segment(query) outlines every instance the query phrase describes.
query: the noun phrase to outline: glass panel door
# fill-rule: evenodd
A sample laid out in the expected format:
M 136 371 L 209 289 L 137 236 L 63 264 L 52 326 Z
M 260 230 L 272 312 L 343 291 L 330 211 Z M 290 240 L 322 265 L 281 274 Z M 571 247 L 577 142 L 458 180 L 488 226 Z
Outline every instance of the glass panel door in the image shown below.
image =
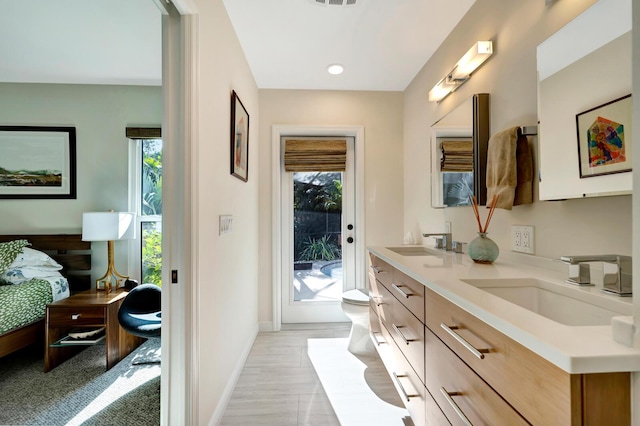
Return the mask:
M 282 323 L 331 322 L 349 321 L 341 309 L 341 295 L 347 289 L 355 288 L 355 251 L 353 241 L 355 202 L 355 183 L 353 169 L 353 138 L 347 138 L 347 168 L 345 172 L 283 172 L 282 201 L 282 226 L 284 247 L 282 259 Z
M 304 301 L 340 301 L 343 289 L 342 234 L 342 190 L 343 172 L 294 172 L 293 177 L 293 235 L 294 241 L 293 272 L 293 300 L 297 302 Z

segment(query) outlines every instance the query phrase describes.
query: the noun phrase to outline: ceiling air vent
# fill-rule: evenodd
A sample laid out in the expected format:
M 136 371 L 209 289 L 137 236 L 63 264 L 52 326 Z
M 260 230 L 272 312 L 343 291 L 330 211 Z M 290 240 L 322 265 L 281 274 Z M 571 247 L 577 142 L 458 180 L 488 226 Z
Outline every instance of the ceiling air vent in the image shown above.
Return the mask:
M 325 6 L 329 5 L 342 6 L 346 6 L 355 5 L 357 1 L 358 0 L 310 0 L 314 3 L 318 5 L 322 5 Z

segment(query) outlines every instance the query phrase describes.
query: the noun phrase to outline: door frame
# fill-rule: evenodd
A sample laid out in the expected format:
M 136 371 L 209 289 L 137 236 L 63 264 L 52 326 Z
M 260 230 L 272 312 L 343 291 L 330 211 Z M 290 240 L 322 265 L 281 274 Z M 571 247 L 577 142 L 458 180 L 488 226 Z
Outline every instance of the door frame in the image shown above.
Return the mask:
M 163 172 L 165 179 L 164 196 L 162 256 L 163 260 L 162 279 L 166 284 L 162 290 L 162 311 L 163 321 L 161 343 L 162 347 L 160 425 L 185 424 L 199 424 L 198 371 L 198 297 L 198 234 L 191 231 L 196 223 L 197 182 L 193 182 L 193 176 L 197 176 L 197 167 L 199 81 L 197 72 L 199 59 L 199 16 L 194 0 L 175 0 L 165 3 L 159 0 L 153 0 L 163 14 L 162 23 L 163 160 Z M 180 281 L 171 285 L 170 270 L 180 271 Z
M 271 168 L 272 184 L 272 323 L 273 331 L 280 331 L 282 323 L 281 318 L 282 307 L 281 303 L 282 291 L 281 283 L 282 279 L 282 249 L 283 245 L 281 223 L 281 187 L 282 183 L 281 174 L 283 167 L 281 160 L 282 156 L 281 137 L 298 136 L 320 137 L 327 136 L 331 137 L 348 136 L 354 137 L 354 175 L 356 188 L 355 193 L 355 221 L 356 225 L 354 229 L 355 257 L 355 288 L 366 288 L 365 236 L 364 169 L 365 149 L 364 126 L 316 126 L 294 125 L 272 125 L 272 164 Z

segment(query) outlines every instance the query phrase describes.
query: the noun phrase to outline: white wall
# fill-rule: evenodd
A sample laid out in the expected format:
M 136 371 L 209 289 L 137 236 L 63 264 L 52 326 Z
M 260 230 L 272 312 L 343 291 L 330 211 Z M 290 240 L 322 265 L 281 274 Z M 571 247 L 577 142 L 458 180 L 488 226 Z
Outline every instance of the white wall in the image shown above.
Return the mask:
M 402 208 L 403 204 L 402 157 L 402 118 L 403 114 L 402 93 L 394 92 L 315 91 L 309 90 L 260 90 L 260 105 L 261 119 L 260 123 L 259 196 L 260 226 L 259 231 L 260 247 L 259 270 L 259 319 L 261 323 L 269 323 L 272 319 L 272 310 L 271 201 L 271 133 L 273 125 L 346 126 L 364 126 L 365 172 L 365 203 L 366 225 L 365 236 L 367 245 L 386 244 L 397 244 L 402 242 Z
M 29 234 L 44 233 L 81 233 L 82 213 L 86 211 L 106 211 L 110 209 L 124 211 L 128 210 L 128 146 L 125 130 L 127 126 L 158 127 L 162 121 L 162 94 L 161 87 L 39 84 L 22 84 L 0 83 L 0 123 L 4 125 L 71 126 L 76 127 L 77 181 L 77 199 L 45 200 L 0 200 L 0 234 L 21 233 Z M 95 279 L 106 271 L 107 244 L 96 242 L 93 246 L 93 274 Z M 117 270 L 127 273 L 128 242 L 119 242 L 115 248 Z
M 243 356 L 257 333 L 258 269 L 258 205 L 259 121 L 258 90 L 240 45 L 221 0 L 197 0 L 199 18 L 199 62 L 197 70 L 199 85 L 197 144 L 194 148 L 198 159 L 193 170 L 187 171 L 196 187 L 193 201 L 194 227 L 198 242 L 196 291 L 199 296 L 195 314 L 198 322 L 197 349 L 197 392 L 194 396 L 198 399 L 197 424 L 208 424 L 215 415 L 220 416 L 225 397 L 231 389 L 234 372 L 241 368 L 244 361 Z M 249 114 L 249 163 L 248 182 L 244 182 L 230 175 L 230 99 L 232 90 L 236 91 Z M 233 214 L 233 233 L 218 236 L 218 221 L 221 214 Z
M 442 231 L 445 220 L 451 221 L 454 239 L 468 242 L 474 238 L 477 228 L 470 208 L 462 207 L 437 210 L 430 207 L 430 190 L 428 173 L 429 155 L 428 142 L 430 125 L 474 93 L 490 93 L 491 134 L 512 126 L 535 125 L 537 121 L 536 46 L 567 22 L 592 4 L 594 0 L 581 2 L 557 1 L 546 7 L 543 1 L 507 2 L 500 0 L 478 0 L 405 91 L 405 199 L 404 228 L 415 233 Z M 496 210 L 489 229 L 490 236 L 498 243 L 501 251 L 510 251 L 510 228 L 512 224 L 535 225 L 535 255 L 552 258 L 569 254 L 615 253 L 631 255 L 631 196 L 618 196 L 592 199 L 583 199 L 554 202 L 536 202 L 532 205 L 516 206 L 512 211 Z M 493 39 L 495 54 L 471 78 L 467 83 L 439 104 L 427 101 L 427 93 L 476 40 Z M 537 181 L 534 187 L 534 198 L 538 199 Z

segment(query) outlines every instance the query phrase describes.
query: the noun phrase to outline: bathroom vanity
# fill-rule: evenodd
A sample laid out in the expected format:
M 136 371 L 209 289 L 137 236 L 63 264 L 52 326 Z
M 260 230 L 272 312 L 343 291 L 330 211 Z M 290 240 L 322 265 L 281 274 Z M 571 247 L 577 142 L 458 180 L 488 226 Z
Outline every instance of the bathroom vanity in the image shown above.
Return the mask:
M 370 320 L 371 336 L 382 359 L 416 425 L 479 424 L 493 425 L 540 424 L 568 425 L 607 424 L 623 425 L 631 423 L 630 371 L 640 371 L 640 351 L 614 342 L 610 325 L 611 317 L 632 315 L 632 299 L 606 295 L 597 287 L 579 288 L 565 283 L 563 265 L 544 259 L 506 253 L 493 265 L 474 264 L 465 254 L 447 252 L 418 246 L 370 247 Z

